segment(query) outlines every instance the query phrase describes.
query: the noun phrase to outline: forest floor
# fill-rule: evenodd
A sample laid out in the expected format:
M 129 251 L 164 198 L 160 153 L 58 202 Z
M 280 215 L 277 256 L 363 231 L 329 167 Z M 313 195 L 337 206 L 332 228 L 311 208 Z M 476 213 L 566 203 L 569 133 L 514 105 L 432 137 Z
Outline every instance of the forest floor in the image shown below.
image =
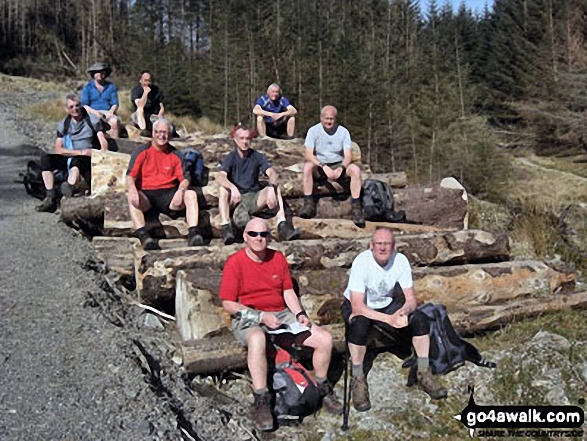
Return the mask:
M 568 311 L 510 325 L 501 330 L 473 340 L 487 358 L 498 362 L 498 369 L 490 370 L 467 365 L 440 380 L 449 388 L 449 399 L 435 403 L 419 390 L 406 388 L 401 362 L 387 353 L 379 357 L 369 375 L 373 408 L 363 415 L 351 410 L 349 432 L 340 431 L 341 419 L 321 412 L 297 426 L 283 427 L 271 434 L 258 434 L 248 415 L 251 400 L 246 373 L 223 377 L 190 378 L 177 363 L 174 326 L 121 301 L 108 287 L 100 265 L 88 240 L 59 222 L 57 215 L 36 212 L 33 207 L 39 202 L 26 195 L 22 185 L 13 182 L 29 161 L 54 142 L 54 124 L 35 120 L 25 111 L 29 105 L 56 98 L 55 91 L 23 90 L 27 88 L 3 87 L 0 96 L 0 329 L 0 440 L 243 440 L 256 439 L 319 440 L 470 439 L 467 429 L 452 417 L 463 410 L 469 399 L 468 386 L 474 386 L 477 404 L 576 404 L 587 398 L 587 324 L 582 311 Z M 342 397 L 342 381 L 335 388 Z

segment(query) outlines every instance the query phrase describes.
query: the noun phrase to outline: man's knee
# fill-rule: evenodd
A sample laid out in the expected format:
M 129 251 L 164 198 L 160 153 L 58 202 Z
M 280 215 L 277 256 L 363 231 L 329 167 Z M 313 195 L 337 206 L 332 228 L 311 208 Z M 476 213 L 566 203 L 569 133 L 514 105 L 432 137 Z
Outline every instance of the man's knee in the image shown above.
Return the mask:
M 197 195 L 196 191 L 192 190 L 187 190 L 184 195 L 184 200 L 186 207 L 190 207 L 195 206 L 197 209 L 198 205 Z
M 316 165 L 311 162 L 307 161 L 304 163 L 303 170 L 303 174 L 307 176 L 312 176 L 313 171 L 316 166 Z
M 415 310 L 409 317 L 409 324 L 410 330 L 413 336 L 419 336 L 428 335 L 430 332 L 430 322 L 427 316 L 419 310 Z
M 258 115 L 257 118 L 257 124 L 260 125 L 264 126 L 265 125 L 264 116 L 260 115 Z
M 224 201 L 228 201 L 230 197 L 230 191 L 225 188 L 221 186 L 219 186 L 219 200 Z
M 247 347 L 249 348 L 249 351 L 263 351 L 263 355 L 264 354 L 266 343 L 266 337 L 264 332 L 260 328 L 257 327 L 250 329 L 246 336 Z
M 348 341 L 353 344 L 361 346 L 365 346 L 367 342 L 368 336 L 371 326 L 371 320 L 363 316 L 354 316 L 350 321 L 348 325 Z
M 347 169 L 346 172 L 347 175 L 352 178 L 360 177 L 361 175 L 361 171 L 359 167 L 355 164 L 350 164 Z
M 314 337 L 314 345 L 315 349 L 322 350 L 331 350 L 333 343 L 332 335 L 326 330 L 322 328 L 316 326 L 312 328 L 312 337 Z
M 111 128 L 112 129 L 117 129 L 119 124 L 118 125 L 118 120 L 116 117 L 112 117 L 107 121 Z

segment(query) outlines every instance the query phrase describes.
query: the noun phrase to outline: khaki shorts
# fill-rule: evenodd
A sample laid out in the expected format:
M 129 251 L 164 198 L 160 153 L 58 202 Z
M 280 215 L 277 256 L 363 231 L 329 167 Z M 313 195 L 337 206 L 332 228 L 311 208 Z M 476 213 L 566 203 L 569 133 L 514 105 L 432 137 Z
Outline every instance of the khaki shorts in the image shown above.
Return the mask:
M 253 317 L 249 314 L 243 314 L 245 315 L 240 315 L 232 319 L 232 330 L 235 337 L 238 342 L 245 347 L 247 346 L 246 337 L 249 331 L 255 328 L 259 328 L 265 331 L 265 326 L 260 326 L 257 317 Z M 297 321 L 293 313 L 289 309 L 285 309 L 278 312 L 267 312 L 264 314 L 274 314 L 281 321 L 286 324 L 294 323 Z

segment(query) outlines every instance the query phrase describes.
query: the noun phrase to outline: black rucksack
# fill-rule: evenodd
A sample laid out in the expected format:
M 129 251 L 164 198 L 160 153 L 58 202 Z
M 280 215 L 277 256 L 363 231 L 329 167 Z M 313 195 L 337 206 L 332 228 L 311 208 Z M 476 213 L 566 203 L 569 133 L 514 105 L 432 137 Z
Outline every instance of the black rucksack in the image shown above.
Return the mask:
M 418 307 L 418 310 L 425 314 L 430 320 L 430 348 L 429 357 L 430 367 L 433 374 L 444 374 L 452 371 L 463 365 L 468 361 L 480 366 L 490 368 L 495 368 L 496 364 L 484 359 L 476 347 L 469 342 L 460 337 L 454 328 L 448 316 L 445 306 L 429 303 L 427 303 Z M 404 367 L 411 367 L 416 365 L 416 357 L 415 355 L 404 363 Z
M 402 222 L 406 220 L 405 211 L 394 212 L 394 198 L 392 189 L 387 183 L 374 179 L 366 179 L 363 184 L 363 207 L 365 220 L 374 222 L 378 221 L 387 222 Z
M 273 374 L 272 388 L 275 393 L 275 405 L 274 410 L 275 414 L 279 420 L 287 420 L 293 418 L 301 418 L 313 414 L 319 409 L 320 403 L 320 396 L 316 382 L 310 373 L 303 366 L 293 359 L 289 353 L 282 349 L 278 348 L 275 360 L 275 368 Z
M 27 170 L 23 173 L 19 173 L 21 180 L 15 182 L 24 184 L 26 193 L 38 199 L 43 200 L 46 195 L 46 189 L 43 181 L 41 167 L 37 161 L 30 160 L 27 164 Z M 54 177 L 54 188 L 59 188 L 60 184 L 67 179 L 66 173 L 62 171 L 53 171 Z

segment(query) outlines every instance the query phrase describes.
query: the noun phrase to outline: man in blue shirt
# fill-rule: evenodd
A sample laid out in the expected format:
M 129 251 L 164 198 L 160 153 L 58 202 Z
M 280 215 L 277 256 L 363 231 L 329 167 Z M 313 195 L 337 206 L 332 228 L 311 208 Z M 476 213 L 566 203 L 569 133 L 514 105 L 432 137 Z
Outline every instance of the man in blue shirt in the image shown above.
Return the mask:
M 266 94 L 257 99 L 253 112 L 257 117 L 257 129 L 261 137 L 267 136 L 278 139 L 293 139 L 293 135 L 295 130 L 295 116 L 298 112 L 286 97 L 281 96 L 281 89 L 278 84 L 274 83 L 269 86 Z
M 108 64 L 100 62 L 96 62 L 87 71 L 92 78 L 83 88 L 81 101 L 83 106 L 89 114 L 93 114 L 107 122 L 110 126 L 108 133 L 112 139 L 119 139 L 120 120 L 115 114 L 119 105 L 116 85 L 106 80 L 112 71 Z

